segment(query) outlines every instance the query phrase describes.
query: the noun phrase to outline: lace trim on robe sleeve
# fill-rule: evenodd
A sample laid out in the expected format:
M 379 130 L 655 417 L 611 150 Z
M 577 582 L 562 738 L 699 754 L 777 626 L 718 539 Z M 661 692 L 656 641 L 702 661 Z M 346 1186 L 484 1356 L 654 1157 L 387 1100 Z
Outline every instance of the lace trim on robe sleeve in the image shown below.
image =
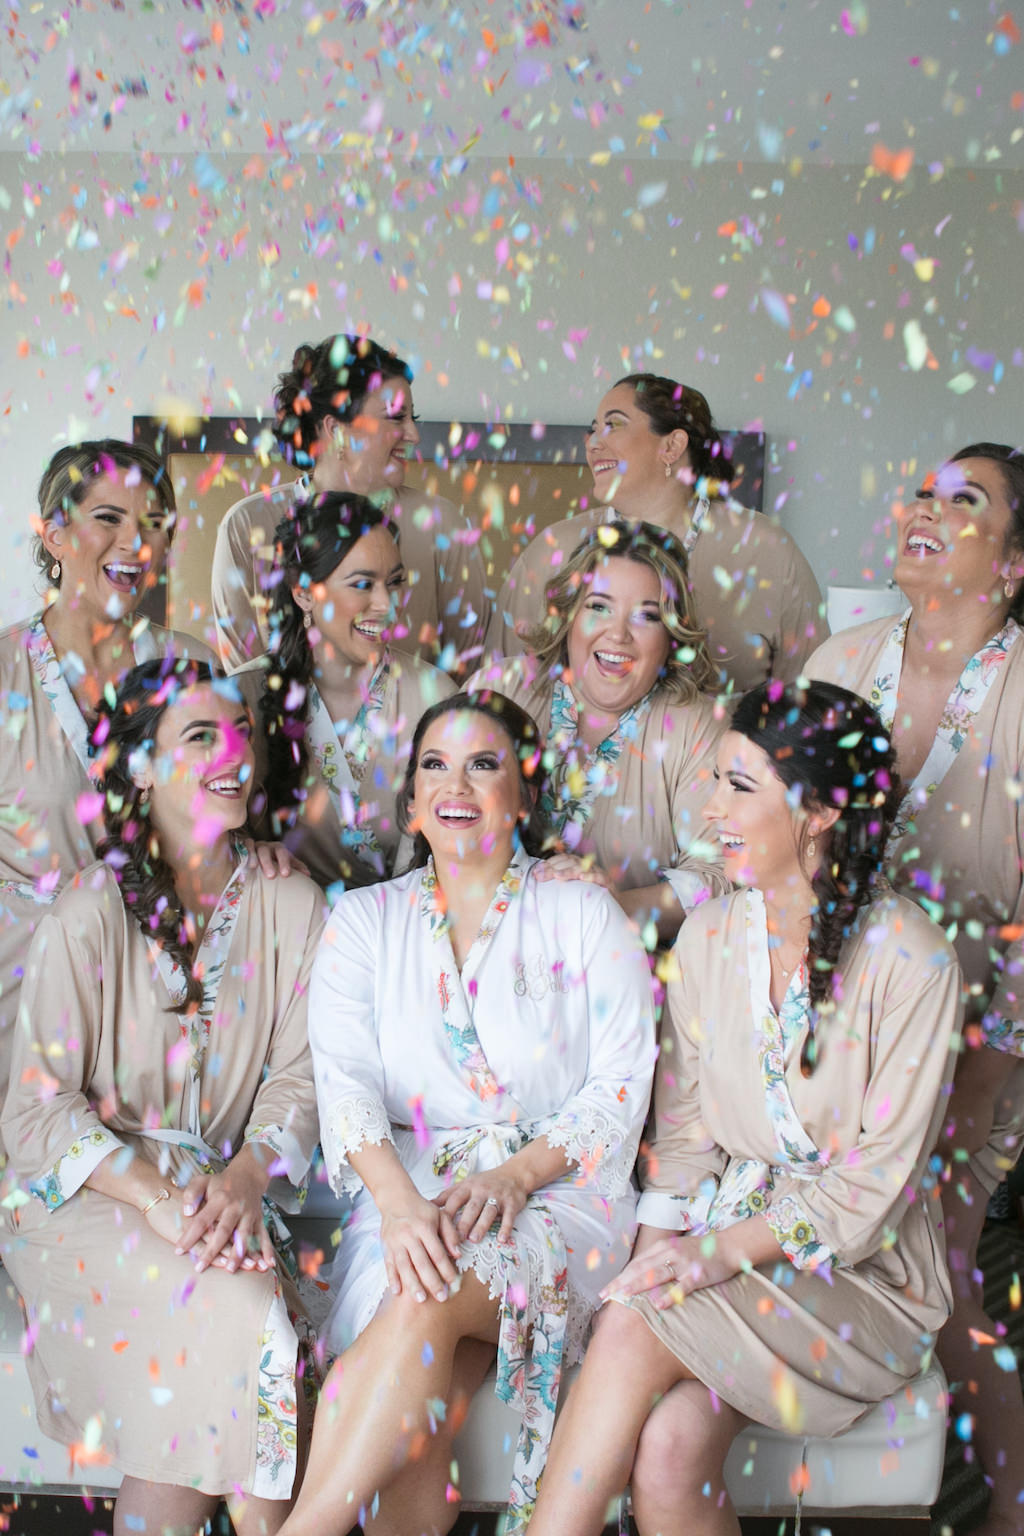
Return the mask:
M 577 1164 L 585 1184 L 600 1194 L 617 1197 L 626 1191 L 635 1164 L 639 1145 L 639 1131 L 624 1138 L 621 1122 L 585 1098 L 575 1098 L 564 1107 L 554 1122 L 544 1133 L 550 1145 L 564 1150 L 567 1162 Z
M 819 1238 L 815 1227 L 798 1200 L 789 1194 L 770 1201 L 764 1215 L 786 1255 L 797 1269 L 810 1269 L 824 1268 L 835 1264 L 835 1255 Z
M 349 1094 L 335 1101 L 324 1118 L 321 1128 L 324 1159 L 332 1189 L 337 1195 L 357 1193 L 363 1186 L 362 1180 L 347 1164 L 349 1156 L 365 1144 L 378 1145 L 388 1142 L 394 1145 L 389 1119 L 379 1098 L 373 1094 Z

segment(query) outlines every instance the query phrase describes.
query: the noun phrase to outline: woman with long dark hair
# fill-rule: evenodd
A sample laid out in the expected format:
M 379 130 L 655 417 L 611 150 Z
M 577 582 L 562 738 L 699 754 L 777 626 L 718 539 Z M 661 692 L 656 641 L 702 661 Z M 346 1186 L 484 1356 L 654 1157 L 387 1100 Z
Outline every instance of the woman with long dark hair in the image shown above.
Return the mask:
M 694 913 L 680 933 L 657 1072 L 654 1133 L 646 1157 L 635 1257 L 603 1293 L 608 1301 L 556 1434 L 530 1536 L 583 1536 L 600 1531 L 609 1500 L 630 1481 L 636 1522 L 643 1536 L 723 1536 L 740 1530 L 721 1477 L 726 1453 L 745 1422 L 835 1435 L 918 1373 L 951 1306 L 933 1187 L 923 1182 L 952 1071 L 951 1047 L 959 1020 L 959 971 L 951 946 L 914 904 L 890 892 L 878 878 L 896 794 L 894 753 L 872 709 L 848 691 L 816 683 L 805 692 L 769 683 L 740 700 L 719 750 L 717 789 L 706 810 L 738 889 Z
M 454 1428 L 497 1353 L 497 1393 L 524 1413 L 512 1488 L 512 1530 L 522 1530 L 530 1512 L 550 1433 L 562 1364 L 579 1357 L 599 1289 L 624 1263 L 632 1237 L 634 1202 L 630 1179 L 650 1089 L 654 1044 L 650 981 L 642 948 L 614 900 L 595 884 L 538 880 L 544 836 L 542 746 L 535 725 L 516 705 L 498 695 L 460 694 L 428 710 L 417 729 L 400 804 L 403 824 L 415 837 L 415 867 L 394 881 L 341 896 L 327 927 L 310 991 L 310 1024 L 325 1160 L 335 1189 L 356 1192 L 340 1253 L 341 1285 L 327 1345 L 345 1349 L 323 1388 L 303 1490 L 287 1535 L 340 1536 L 371 1515 L 388 1531 L 447 1531 L 458 1509 L 447 1497 Z
M 455 690 L 448 676 L 416 656 L 395 651 L 389 641 L 408 580 L 394 525 L 383 510 L 362 495 L 327 492 L 296 502 L 277 527 L 275 565 L 271 576 L 270 649 L 234 674 L 263 727 L 258 739 L 256 775 L 262 822 L 271 836 L 280 837 L 323 887 L 365 885 L 392 876 L 402 839 L 395 808 L 415 724 L 429 707 Z
M 309 976 L 322 919 L 320 892 L 302 875 L 273 880 L 249 860 L 241 840 L 252 771 L 251 717 L 235 686 L 205 665 L 166 658 L 133 668 L 94 729 L 106 835 L 99 862 L 86 869 L 43 918 L 26 956 L 22 1006 L 2 1127 L 9 1160 L 26 1198 L 3 1202 L 3 1260 L 24 1300 L 33 1342 L 27 1357 L 40 1425 L 49 1436 L 108 1460 L 124 1474 L 113 1527 L 119 1536 L 142 1529 L 190 1536 L 228 1497 L 238 1533 L 278 1531 L 298 1482 L 301 1416 L 300 1312 L 282 1257 L 280 1220 L 266 1198 L 272 1173 L 302 1181 L 316 1138 L 316 1112 L 305 1018 Z
M 514 656 L 530 643 L 524 637 L 546 617 L 548 587 L 560 576 L 564 562 L 586 532 L 611 517 L 657 525 L 674 535 L 686 554 L 698 625 L 705 630 L 712 669 L 708 686 L 720 691 L 742 693 L 769 677 L 796 680 L 808 656 L 828 634 L 821 594 L 811 568 L 794 541 L 771 518 L 740 505 L 728 492 L 734 473 L 726 444 L 699 389 L 645 371 L 624 376 L 603 396 L 585 439 L 587 461 L 593 480 L 594 504 L 589 511 L 541 530 L 512 568 L 496 600 L 487 645 L 492 652 Z

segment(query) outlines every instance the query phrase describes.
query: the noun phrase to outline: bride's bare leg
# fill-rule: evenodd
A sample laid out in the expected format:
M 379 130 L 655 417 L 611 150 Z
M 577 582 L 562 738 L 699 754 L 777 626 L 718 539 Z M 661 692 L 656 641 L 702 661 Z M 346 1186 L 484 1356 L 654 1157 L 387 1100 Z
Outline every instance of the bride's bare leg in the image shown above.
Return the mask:
M 456 1348 L 445 1421 L 438 1424 L 436 1433 L 427 1437 L 421 1455 L 413 1445 L 410 1456 L 382 1496 L 377 1514 L 364 1524 L 365 1536 L 446 1536 L 460 1513 L 459 1501 L 449 1502 L 446 1496 L 453 1453 L 453 1441 L 464 1420 L 469 1405 L 495 1359 L 494 1345 L 464 1338 Z
M 723 1483 L 724 1462 L 735 1438 L 749 1420 L 732 1407 L 714 1399 L 703 1383 L 690 1379 L 679 1382 L 653 1409 L 641 1433 L 631 1478 L 633 1514 L 640 1536 L 737 1536 L 741 1527 Z
M 630 1476 L 641 1431 L 656 1401 L 687 1373 L 679 1361 L 658 1339 L 639 1313 L 621 1304 L 609 1303 L 602 1309 L 581 1370 L 557 1423 L 534 1517 L 530 1524 L 530 1536 L 595 1536 L 602 1530 L 609 1503 L 624 1490 Z
M 374 1320 L 331 1369 L 317 1410 L 307 1471 L 295 1509 L 283 1528 L 288 1536 L 345 1536 L 359 1521 L 361 1509 L 369 1508 L 375 1495 L 391 1486 L 416 1437 L 431 1433 L 431 1401 L 450 1397 L 455 1351 L 461 1339 L 468 1337 L 496 1344 L 498 1331 L 498 1303 L 473 1273 L 466 1273 L 459 1289 L 443 1303 L 429 1297 L 420 1304 L 405 1293 L 384 1303 Z

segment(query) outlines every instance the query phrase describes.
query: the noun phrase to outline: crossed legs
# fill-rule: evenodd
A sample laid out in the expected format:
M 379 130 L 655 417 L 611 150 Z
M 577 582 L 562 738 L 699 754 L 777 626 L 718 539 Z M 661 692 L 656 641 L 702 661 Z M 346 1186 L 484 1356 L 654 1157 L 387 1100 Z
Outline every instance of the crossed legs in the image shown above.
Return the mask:
M 635 1519 L 642 1536 L 729 1536 L 740 1529 L 722 1483 L 722 1468 L 733 1439 L 746 1421 L 737 1411 L 719 1403 L 656 1336 L 638 1311 L 610 1302 L 601 1312 L 579 1376 L 557 1424 L 530 1536 L 598 1536 L 611 1503 L 631 1481 Z

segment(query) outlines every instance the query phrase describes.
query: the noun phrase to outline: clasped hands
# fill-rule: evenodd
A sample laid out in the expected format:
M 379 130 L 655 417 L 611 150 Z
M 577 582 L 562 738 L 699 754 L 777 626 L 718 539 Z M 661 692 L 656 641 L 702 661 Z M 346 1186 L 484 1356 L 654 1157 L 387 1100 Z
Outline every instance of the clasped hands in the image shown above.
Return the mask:
M 457 1262 L 463 1243 L 480 1243 L 498 1224 L 497 1241 L 501 1247 L 510 1245 L 514 1222 L 527 1203 L 528 1191 L 520 1178 L 503 1166 L 454 1181 L 451 1186 L 429 1200 L 410 1189 L 400 1201 L 390 1203 L 381 1213 L 381 1233 L 389 1290 L 396 1296 L 404 1292 L 423 1302 L 429 1294 L 444 1302 L 458 1276 Z
M 181 1255 L 192 1254 L 197 1273 L 211 1266 L 231 1271 L 258 1269 L 265 1272 L 276 1264 L 271 1238 L 263 1220 L 262 1197 L 269 1178 L 257 1157 L 246 1147 L 220 1174 L 194 1176 L 182 1191 L 169 1186 L 169 1199 L 156 1201 L 145 1214 L 146 1222 Z

